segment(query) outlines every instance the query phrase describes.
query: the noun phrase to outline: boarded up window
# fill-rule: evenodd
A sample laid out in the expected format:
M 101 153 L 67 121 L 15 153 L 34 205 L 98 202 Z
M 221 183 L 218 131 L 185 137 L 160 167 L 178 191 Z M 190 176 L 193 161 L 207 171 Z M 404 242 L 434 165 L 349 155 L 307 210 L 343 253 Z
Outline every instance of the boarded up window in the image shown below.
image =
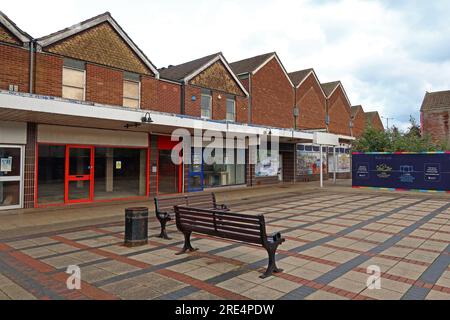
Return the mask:
M 132 81 L 126 80 L 124 81 L 123 92 L 123 106 L 131 108 L 139 108 L 140 106 L 140 84 L 141 83 Z
M 85 84 L 85 70 L 79 70 L 67 67 L 63 67 L 63 79 L 62 84 L 63 82 L 62 94 L 63 98 L 80 100 L 84 100 Z

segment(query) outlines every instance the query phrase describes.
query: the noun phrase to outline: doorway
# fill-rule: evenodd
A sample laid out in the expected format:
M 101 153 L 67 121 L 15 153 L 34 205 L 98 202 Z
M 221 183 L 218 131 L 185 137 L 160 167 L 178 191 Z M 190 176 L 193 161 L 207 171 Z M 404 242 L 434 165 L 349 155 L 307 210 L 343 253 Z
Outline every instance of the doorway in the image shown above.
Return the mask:
M 24 160 L 24 150 L 23 146 L 9 145 L 0 145 L 0 210 L 23 208 L 23 182 Z
M 68 146 L 66 149 L 66 155 L 65 202 L 68 203 L 72 203 L 91 202 L 93 199 L 94 181 L 93 177 L 94 167 L 94 147 L 90 146 Z

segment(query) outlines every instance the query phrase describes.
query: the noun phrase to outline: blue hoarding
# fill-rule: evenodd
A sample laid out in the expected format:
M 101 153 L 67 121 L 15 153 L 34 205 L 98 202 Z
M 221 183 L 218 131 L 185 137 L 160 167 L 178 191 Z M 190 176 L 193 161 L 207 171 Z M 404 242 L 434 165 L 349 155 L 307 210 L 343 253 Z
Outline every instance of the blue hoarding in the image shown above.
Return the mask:
M 438 152 L 434 153 L 353 153 L 352 158 L 352 185 L 355 187 L 376 187 L 385 188 L 408 189 L 450 191 L 450 153 Z

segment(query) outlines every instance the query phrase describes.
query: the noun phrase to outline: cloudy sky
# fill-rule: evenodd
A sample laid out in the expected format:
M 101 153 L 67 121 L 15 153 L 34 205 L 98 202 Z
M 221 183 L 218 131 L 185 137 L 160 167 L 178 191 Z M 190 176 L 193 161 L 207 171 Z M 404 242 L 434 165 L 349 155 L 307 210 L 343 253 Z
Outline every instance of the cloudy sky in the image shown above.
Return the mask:
M 130 0 L 126 1 L 106 0 L 23 1 L 16 0 L 3 3 L 0 9 L 22 28 L 34 37 L 39 37 L 66 27 L 108 10 L 129 35 L 158 67 L 180 63 L 216 52 L 222 51 L 229 62 L 276 50 L 288 72 L 314 67 L 321 82 L 338 80 L 342 81 L 352 104 L 362 104 L 366 111 L 378 110 L 384 117 L 395 118 L 389 122 L 406 128 L 410 114 L 419 120 L 419 110 L 425 91 L 436 91 L 450 89 L 450 26 L 448 22 L 450 10 L 450 0 L 369 0 L 365 1 L 349 0 L 182 0 Z

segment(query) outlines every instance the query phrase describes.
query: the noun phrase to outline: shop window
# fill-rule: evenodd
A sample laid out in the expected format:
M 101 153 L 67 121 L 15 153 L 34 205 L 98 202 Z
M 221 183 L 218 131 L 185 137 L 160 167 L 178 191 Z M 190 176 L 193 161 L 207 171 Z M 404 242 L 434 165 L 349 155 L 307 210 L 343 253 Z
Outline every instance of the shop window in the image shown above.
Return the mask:
M 117 199 L 138 197 L 146 195 L 146 183 L 147 149 L 113 148 L 99 148 L 95 147 L 95 163 L 94 180 L 95 184 L 94 191 L 94 200 Z
M 226 120 L 231 121 L 235 121 L 236 119 L 236 113 L 235 102 L 234 98 L 227 98 L 226 103 Z
M 79 100 L 85 100 L 85 70 L 77 69 L 65 66 L 63 68 L 62 91 L 62 96 L 63 98 Z
M 201 95 L 201 117 L 207 119 L 211 119 L 212 115 L 212 99 L 211 95 L 203 93 Z
M 124 80 L 123 89 L 123 106 L 136 109 L 140 108 L 140 82 L 132 81 L 128 80 Z
M 204 183 L 205 187 L 213 187 L 233 185 L 241 184 L 245 184 L 245 163 L 238 163 L 238 159 L 244 159 L 245 162 L 245 149 L 223 149 L 223 158 L 217 158 L 213 151 L 212 156 L 216 157 L 216 162 L 212 164 L 206 164 L 210 161 L 205 160 L 203 167 Z
M 51 204 L 64 203 L 65 177 L 65 153 L 66 147 L 64 146 L 50 145 L 38 145 L 38 204 Z

